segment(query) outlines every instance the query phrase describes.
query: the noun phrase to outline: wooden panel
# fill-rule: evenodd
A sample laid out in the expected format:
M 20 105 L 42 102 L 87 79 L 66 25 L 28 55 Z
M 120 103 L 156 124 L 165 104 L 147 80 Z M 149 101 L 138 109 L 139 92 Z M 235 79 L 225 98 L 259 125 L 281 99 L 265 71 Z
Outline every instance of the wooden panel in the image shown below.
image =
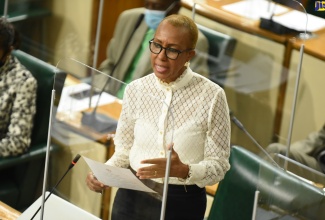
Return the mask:
M 218 187 L 218 183 L 216 184 L 211 186 L 207 186 L 205 187 L 206 189 L 206 193 L 209 195 L 213 196 L 213 198 L 216 192 Z
M 18 211 L 10 207 L 4 203 L 0 201 L 0 219 L 12 220 L 17 219 L 20 215 L 21 213 Z
M 103 13 L 101 28 L 101 31 L 99 47 L 97 66 L 106 58 L 106 48 L 109 41 L 112 37 L 117 19 L 121 12 L 128 9 L 139 7 L 144 7 L 144 0 L 104 0 Z M 100 0 L 95 0 L 93 8 L 92 29 L 92 45 L 95 45 L 97 22 Z

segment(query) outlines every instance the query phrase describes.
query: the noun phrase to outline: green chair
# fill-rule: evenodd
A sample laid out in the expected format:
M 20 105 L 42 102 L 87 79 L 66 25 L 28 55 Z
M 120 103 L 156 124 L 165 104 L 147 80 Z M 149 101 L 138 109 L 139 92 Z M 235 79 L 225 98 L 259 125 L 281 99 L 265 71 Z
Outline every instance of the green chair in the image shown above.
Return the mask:
M 221 85 L 224 83 L 219 79 L 224 79 L 227 75 L 228 70 L 229 70 L 234 50 L 236 46 L 237 40 L 230 36 L 211 29 L 207 27 L 197 24 L 198 28 L 204 35 L 207 39 L 209 44 L 209 54 L 208 58 L 209 76 L 212 81 Z
M 60 96 L 66 76 L 66 73 L 45 62 L 22 51 L 16 50 L 11 53 L 18 58 L 18 59 L 33 75 L 36 79 L 38 84 L 36 105 L 36 112 L 30 147 L 28 152 L 20 156 L 0 159 L 0 171 L 6 169 L 10 169 L 13 177 L 9 179 L 2 179 L 0 182 L 0 200 L 18 210 L 23 210 L 33 203 L 41 194 L 40 187 L 40 183 L 42 183 L 45 158 L 46 154 L 51 100 L 53 85 L 56 92 L 55 105 L 58 105 Z M 52 144 L 51 149 L 56 148 Z
M 233 146 L 231 150 L 230 160 L 231 168 L 226 174 L 223 180 L 219 183 L 209 215 L 207 220 L 230 220 L 234 219 L 247 220 L 251 220 L 253 215 L 254 196 L 257 189 L 260 191 L 261 198 L 267 198 L 268 207 L 276 207 L 289 213 L 293 213 L 301 218 L 281 218 L 277 212 L 277 217 L 271 218 L 255 218 L 258 219 L 320 219 L 325 219 L 325 199 L 323 190 L 313 186 L 306 182 L 276 167 L 265 161 L 260 157 L 253 153 L 239 146 Z M 259 209 L 259 216 L 266 216 L 269 214 L 275 214 L 275 210 L 269 210 Z

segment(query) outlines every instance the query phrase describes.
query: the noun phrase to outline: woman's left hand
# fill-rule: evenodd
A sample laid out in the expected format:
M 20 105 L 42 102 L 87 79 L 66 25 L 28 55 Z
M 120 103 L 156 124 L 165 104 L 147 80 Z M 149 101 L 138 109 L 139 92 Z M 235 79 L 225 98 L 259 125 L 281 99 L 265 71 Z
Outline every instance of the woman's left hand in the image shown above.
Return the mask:
M 146 167 L 139 168 L 136 174 L 139 178 L 140 179 L 145 179 L 160 178 L 165 176 L 167 160 L 167 158 L 155 158 L 153 159 L 147 159 L 140 162 L 143 164 L 151 164 L 148 166 L 144 166 Z M 189 166 L 183 163 L 182 163 L 177 153 L 173 148 L 173 144 L 169 144 L 167 148 L 172 150 L 171 161 L 170 173 L 170 177 L 186 178 L 188 174 L 189 170 Z

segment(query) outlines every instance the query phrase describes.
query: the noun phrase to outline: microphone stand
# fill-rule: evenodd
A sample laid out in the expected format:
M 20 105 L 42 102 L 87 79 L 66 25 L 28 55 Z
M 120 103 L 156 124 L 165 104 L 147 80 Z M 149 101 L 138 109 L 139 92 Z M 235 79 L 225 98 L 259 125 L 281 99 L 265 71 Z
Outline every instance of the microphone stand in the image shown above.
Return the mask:
M 41 209 L 41 214 L 40 219 L 44 220 L 43 219 L 44 211 L 45 200 L 46 182 L 47 182 L 48 168 L 50 152 L 51 133 L 51 129 L 53 112 L 53 107 L 55 96 L 55 91 L 54 87 L 55 81 L 54 81 L 51 98 L 50 111 L 49 120 L 48 131 L 47 144 L 46 155 L 44 171 L 43 184 L 42 198 Z M 55 75 L 54 78 L 55 80 Z
M 300 60 L 299 62 L 295 87 L 294 96 L 293 102 L 291 115 L 289 129 L 287 141 L 287 144 L 286 157 L 289 157 L 289 155 L 291 143 L 292 134 L 294 121 L 296 106 L 297 99 L 298 95 L 299 84 L 301 72 L 301 68 L 303 56 L 304 50 L 304 45 L 301 45 L 300 52 Z M 287 160 L 285 160 L 285 162 L 284 169 L 287 170 Z
M 78 161 L 81 156 L 78 153 L 75 158 L 73 160 L 64 174 L 52 189 L 48 195 L 47 196 L 43 204 L 45 204 L 45 203 L 47 200 L 52 194 L 55 189 L 61 182 L 66 175 L 70 170 Z M 31 219 L 31 220 L 35 219 L 34 218 L 43 206 L 40 206 L 36 212 L 34 214 Z M 42 217 L 43 219 L 43 214 Z M 43 211 L 43 208 L 42 209 Z
M 162 203 L 160 220 L 165 220 L 165 213 L 167 200 L 168 188 L 170 173 L 171 161 L 171 157 L 173 149 L 173 147 L 171 146 L 167 153 L 167 159 L 165 175 L 164 180 L 163 194 Z M 172 107 L 170 107 L 168 111 L 171 115 L 172 119 L 172 131 L 171 140 L 171 144 L 173 144 L 174 128 L 174 117 L 172 109 Z M 165 104 L 168 108 L 168 106 L 162 99 L 163 104 Z
M 303 59 L 304 49 L 304 43 L 307 37 L 307 30 L 308 18 L 307 13 L 305 9 L 301 3 L 295 0 L 292 1 L 294 1 L 300 5 L 303 9 L 306 15 L 306 24 L 305 31 L 304 35 L 303 42 L 300 47 L 300 54 L 296 80 L 292 108 L 291 116 L 290 120 L 288 136 L 287 141 L 287 148 L 286 155 L 284 155 L 288 158 L 289 157 L 290 147 L 292 135 L 294 120 L 295 115 L 296 105 L 298 94 L 299 85 L 301 73 L 301 68 Z M 284 166 L 284 169 L 287 170 L 288 163 L 286 159 Z
M 167 200 L 168 188 L 169 178 L 170 174 L 171 160 L 172 150 L 173 150 L 172 148 L 168 150 L 167 155 L 167 161 L 165 174 L 165 178 L 163 190 L 163 195 L 162 202 L 161 213 L 160 220 L 165 220 L 165 213 Z
M 8 15 L 8 0 L 5 0 L 4 4 L 4 8 L 3 17 L 7 19 Z
M 104 0 L 100 0 L 99 10 L 97 24 L 96 34 L 95 45 L 94 51 L 93 64 L 93 68 L 97 68 L 98 52 L 100 37 L 101 30 L 102 18 L 103 8 Z M 89 101 L 89 108 L 91 107 L 91 103 L 93 94 L 93 85 L 94 73 L 92 70 L 91 77 L 91 89 Z
M 192 11 L 192 20 L 195 21 L 196 5 L 197 3 L 194 2 L 193 4 Z

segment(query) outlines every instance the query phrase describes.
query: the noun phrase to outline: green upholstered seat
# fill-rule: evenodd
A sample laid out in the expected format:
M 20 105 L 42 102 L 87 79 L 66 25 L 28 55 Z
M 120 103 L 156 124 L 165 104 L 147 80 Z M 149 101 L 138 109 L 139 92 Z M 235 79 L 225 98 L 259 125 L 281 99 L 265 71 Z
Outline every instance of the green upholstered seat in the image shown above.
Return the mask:
M 207 220 L 230 220 L 234 219 L 247 220 L 252 220 L 254 197 L 256 189 L 259 189 L 261 198 L 267 198 L 269 205 L 284 210 L 295 213 L 305 219 L 325 219 L 324 192 L 320 189 L 272 165 L 253 153 L 239 146 L 233 146 L 231 150 L 230 160 L 231 168 L 226 174 L 224 179 L 219 183 L 209 215 Z M 278 220 L 283 218 L 274 218 Z M 262 218 L 265 219 L 272 219 L 270 218 Z
M 233 54 L 237 41 L 236 39 L 230 36 L 211 29 L 207 27 L 198 24 L 199 29 L 204 35 L 207 39 L 209 44 L 209 53 L 208 60 L 209 74 L 209 78 L 213 81 L 219 84 L 222 84 L 220 78 L 226 77 L 228 70 L 229 70 Z
M 44 166 L 47 144 L 51 99 L 53 88 L 56 94 L 55 104 L 58 104 L 66 75 L 66 73 L 45 62 L 22 51 L 16 50 L 11 53 L 19 59 L 19 60 L 33 75 L 36 79 L 38 84 L 36 106 L 36 114 L 34 120 L 34 124 L 31 144 L 28 152 L 20 156 L 0 159 L 0 171 L 6 169 L 11 171 L 10 178 L 7 178 L 6 181 L 0 180 L 0 200 L 17 209 L 22 210 L 32 204 L 40 194 L 38 194 L 39 184 L 43 178 L 42 175 Z M 55 89 L 53 87 L 55 79 Z M 53 150 L 55 146 L 51 145 Z
M 22 21 L 28 19 L 39 19 L 45 16 L 47 16 L 51 14 L 50 10 L 44 7 L 42 7 L 42 2 L 38 0 L 29 0 L 31 1 L 23 0 L 16 0 L 14 1 L 8 1 L 7 16 L 9 22 L 15 22 Z M 5 10 L 4 8 L 5 4 L 5 0 L 0 0 L 0 14 L 3 15 Z

